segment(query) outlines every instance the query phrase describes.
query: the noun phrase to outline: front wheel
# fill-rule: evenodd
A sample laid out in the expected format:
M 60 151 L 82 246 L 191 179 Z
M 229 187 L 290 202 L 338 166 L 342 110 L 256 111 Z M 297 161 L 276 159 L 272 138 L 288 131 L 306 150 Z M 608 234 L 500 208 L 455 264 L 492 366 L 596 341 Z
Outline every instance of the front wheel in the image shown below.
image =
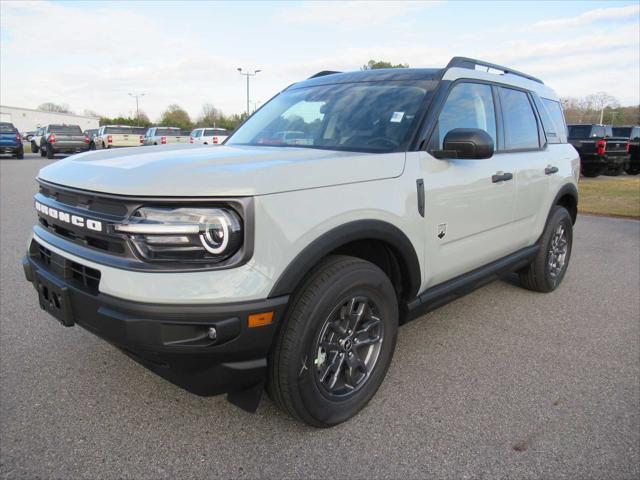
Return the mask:
M 280 408 L 299 420 L 316 427 L 329 427 L 349 419 L 366 406 L 381 385 L 391 361 L 397 337 L 398 309 L 396 294 L 390 280 L 380 268 L 364 260 L 346 256 L 329 256 L 315 269 L 294 296 L 269 358 L 269 377 L 267 389 L 271 397 Z
M 525 288 L 540 292 L 551 292 L 559 286 L 566 272 L 570 259 L 572 249 L 573 223 L 569 213 L 564 207 L 555 206 L 551 213 L 539 243 L 539 250 L 530 265 L 519 271 L 520 282 Z

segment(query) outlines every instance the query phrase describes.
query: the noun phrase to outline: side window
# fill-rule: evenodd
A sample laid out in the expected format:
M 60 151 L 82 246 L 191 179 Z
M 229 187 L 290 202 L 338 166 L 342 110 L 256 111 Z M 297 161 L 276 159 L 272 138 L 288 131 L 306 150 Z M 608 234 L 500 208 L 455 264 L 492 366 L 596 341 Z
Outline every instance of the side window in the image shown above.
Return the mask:
M 633 127 L 632 132 L 630 138 L 635 140 L 639 138 L 640 138 L 640 127 Z
M 559 102 L 542 98 L 542 104 L 546 109 L 555 125 L 555 129 L 557 137 L 559 143 L 567 143 L 567 129 L 564 117 L 561 106 Z M 544 118 L 543 121 L 544 124 Z M 546 125 L 545 128 L 546 131 Z
M 536 149 L 540 147 L 539 142 L 539 134 L 537 121 L 527 94 L 521 91 L 508 88 L 500 87 L 499 90 L 505 133 L 505 149 L 509 150 L 524 149 Z
M 444 138 L 449 131 L 458 128 L 475 128 L 484 130 L 491 136 L 496 146 L 496 118 L 492 90 L 489 85 L 476 83 L 461 83 L 453 87 L 438 118 L 437 126 L 431 141 L 431 149 L 442 149 Z

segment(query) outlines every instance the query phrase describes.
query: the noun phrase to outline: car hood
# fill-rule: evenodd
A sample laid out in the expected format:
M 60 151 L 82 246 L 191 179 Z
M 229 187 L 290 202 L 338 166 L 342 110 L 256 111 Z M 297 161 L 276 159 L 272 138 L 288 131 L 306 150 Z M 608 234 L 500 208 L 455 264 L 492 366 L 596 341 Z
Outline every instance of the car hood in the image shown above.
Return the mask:
M 47 166 L 40 171 L 39 179 L 64 186 L 103 193 L 138 196 L 241 196 L 260 195 L 396 177 L 403 173 L 405 153 L 377 154 L 333 151 L 295 147 L 211 146 L 188 145 L 174 146 L 166 145 L 92 151 L 72 156 Z

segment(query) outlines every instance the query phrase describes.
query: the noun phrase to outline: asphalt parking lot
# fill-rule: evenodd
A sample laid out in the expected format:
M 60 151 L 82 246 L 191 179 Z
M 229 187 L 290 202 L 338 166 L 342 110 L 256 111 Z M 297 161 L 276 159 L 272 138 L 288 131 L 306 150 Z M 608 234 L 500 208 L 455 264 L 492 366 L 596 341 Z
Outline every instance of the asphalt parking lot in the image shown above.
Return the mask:
M 494 283 L 401 328 L 395 357 L 385 382 L 368 407 L 352 420 L 330 430 L 313 430 L 280 413 L 265 396 L 256 415 L 247 414 L 227 403 L 224 397 L 200 398 L 171 385 L 81 328 L 64 328 L 38 308 L 35 290 L 25 281 L 20 263 L 34 216 L 32 211 L 33 177 L 46 162 L 29 153 L 23 161 L 0 159 L 1 201 L 0 430 L 0 477 L 5 478 L 425 478 L 525 478 L 628 479 L 640 477 L 640 227 L 639 221 L 583 216 L 577 222 L 572 263 L 561 289 L 545 296 L 522 289 L 511 279 Z

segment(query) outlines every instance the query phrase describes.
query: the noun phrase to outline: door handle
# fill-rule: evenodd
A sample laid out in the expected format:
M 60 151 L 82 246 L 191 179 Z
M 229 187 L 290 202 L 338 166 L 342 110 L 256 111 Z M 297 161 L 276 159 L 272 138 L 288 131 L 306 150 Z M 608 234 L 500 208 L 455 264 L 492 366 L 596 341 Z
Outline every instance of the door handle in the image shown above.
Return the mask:
M 513 178 L 513 174 L 508 172 L 504 173 L 500 172 L 498 172 L 492 176 L 492 182 L 495 183 L 512 180 Z
M 560 170 L 556 167 L 550 165 L 546 167 L 544 171 L 546 175 L 554 174 L 558 172 Z

